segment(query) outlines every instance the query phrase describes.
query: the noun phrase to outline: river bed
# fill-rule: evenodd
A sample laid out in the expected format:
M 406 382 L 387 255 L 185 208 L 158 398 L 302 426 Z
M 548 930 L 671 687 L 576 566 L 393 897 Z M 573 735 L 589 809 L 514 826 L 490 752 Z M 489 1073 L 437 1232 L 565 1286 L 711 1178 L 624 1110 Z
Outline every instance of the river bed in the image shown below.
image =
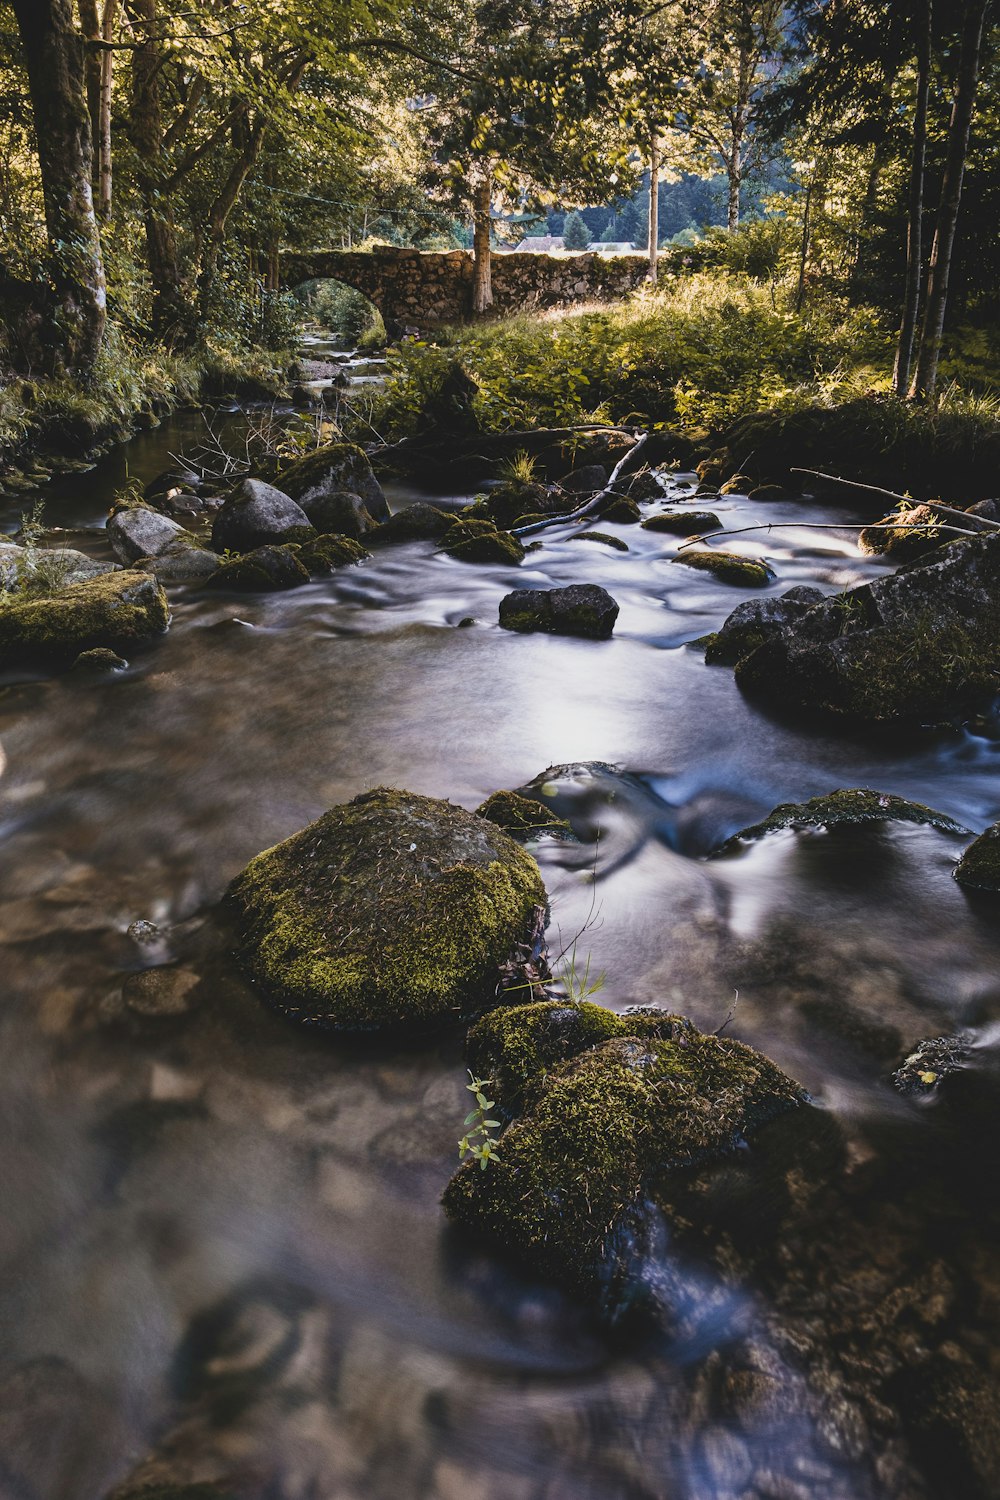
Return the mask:
M 932 1336 L 982 1365 L 997 1341 L 995 1190 L 943 1199 L 937 1177 L 915 1207 L 911 1167 L 935 1142 L 936 1118 L 894 1094 L 887 1073 L 921 1037 L 968 1031 L 972 1072 L 995 1078 L 1000 944 L 995 914 L 965 897 L 950 872 L 967 838 L 897 826 L 855 837 L 782 834 L 725 861 L 705 861 L 718 842 L 782 803 L 858 785 L 926 802 L 977 833 L 1000 816 L 1000 733 L 990 720 L 963 731 L 867 736 L 794 725 L 752 707 L 692 643 L 717 627 L 745 593 L 674 563 L 678 538 L 600 523 L 630 547 L 626 554 L 548 531 L 520 568 L 472 566 L 408 543 L 289 594 L 222 596 L 171 588 L 171 631 L 113 679 L 9 680 L 0 692 L 0 932 L 4 981 L 2 1399 L 0 1471 L 12 1494 L 40 1500 L 99 1500 L 128 1477 L 215 1482 L 239 1500 L 702 1500 L 948 1494 L 931 1455 L 915 1491 L 906 1443 L 876 1449 L 821 1430 L 809 1408 L 743 1410 L 717 1395 L 726 1369 L 750 1367 L 773 1308 L 690 1267 L 692 1304 L 712 1311 L 672 1339 L 615 1336 L 570 1299 L 448 1233 L 437 1200 L 456 1163 L 466 1096 L 460 1033 L 411 1049 L 350 1045 L 296 1030 L 266 1009 L 230 962 L 215 903 L 247 859 L 363 789 L 389 783 L 472 807 L 554 765 L 567 809 L 598 841 L 539 846 L 557 936 L 579 933 L 609 1007 L 656 1003 L 757 1046 L 798 1079 L 839 1124 L 859 1162 L 875 1157 L 898 1188 L 918 1270 L 945 1261 L 961 1291 L 941 1313 Z M 726 526 L 778 525 L 723 544 L 773 563 L 776 595 L 799 583 L 834 592 L 885 571 L 858 552 L 849 523 L 866 519 L 807 500 L 757 504 L 733 495 L 710 503 Z M 198 418 L 175 418 L 48 492 L 46 517 L 86 551 L 105 557 L 104 514 L 125 473 L 145 482 L 196 439 Z M 622 605 L 613 640 L 601 643 L 500 631 L 496 606 L 513 587 L 600 582 Z M 193 976 L 182 1011 L 145 1017 L 122 1003 L 128 975 L 167 961 Z M 420 496 L 396 485 L 393 508 Z

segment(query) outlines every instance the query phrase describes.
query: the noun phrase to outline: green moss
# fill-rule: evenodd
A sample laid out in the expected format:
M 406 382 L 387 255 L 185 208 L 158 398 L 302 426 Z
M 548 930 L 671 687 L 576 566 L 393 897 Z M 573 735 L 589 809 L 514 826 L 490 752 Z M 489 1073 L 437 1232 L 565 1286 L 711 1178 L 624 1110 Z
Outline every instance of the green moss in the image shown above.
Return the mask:
M 115 652 L 107 648 L 93 648 L 81 653 L 73 663 L 73 670 L 84 672 L 116 672 L 127 668 L 128 662 Z
M 462 561 L 477 563 L 497 563 L 518 565 L 523 559 L 525 552 L 521 543 L 508 532 L 498 530 L 492 522 L 464 519 L 454 523 L 445 534 L 441 541 L 441 550 Z
M 619 524 L 638 524 L 641 519 L 641 512 L 637 503 L 631 498 L 624 496 L 618 496 L 600 510 L 601 517 L 606 521 Z
M 206 581 L 206 587 L 238 591 L 274 591 L 297 587 L 309 581 L 309 572 L 300 558 L 300 547 L 292 545 L 269 545 L 223 562 Z
M 544 485 L 534 482 L 519 481 L 511 479 L 498 486 L 482 499 L 477 510 L 501 528 L 510 527 L 520 517 L 529 513 L 544 513 L 552 509 L 549 492 Z
M 564 820 L 556 817 L 543 803 L 511 791 L 496 791 L 476 809 L 476 814 L 495 824 L 516 839 L 532 838 L 543 832 L 571 833 L 570 825 Z
M 370 555 L 366 548 L 359 542 L 346 536 L 331 533 L 320 536 L 300 549 L 298 558 L 303 567 L 312 575 L 329 573 L 340 567 L 358 563 Z
M 1000 823 L 992 825 L 965 850 L 954 871 L 954 877 L 960 884 L 969 889 L 990 892 L 1000 892 Z
M 608 534 L 597 531 L 584 531 L 572 536 L 569 540 L 585 541 L 603 544 L 621 552 L 626 552 L 630 550 L 627 544 L 621 539 Z
M 392 515 L 389 519 L 366 535 L 366 541 L 373 546 L 415 540 L 435 539 L 443 535 L 454 523 L 455 515 L 428 504 L 419 502 L 406 507 Z
M 925 504 L 902 510 L 897 510 L 884 517 L 878 525 L 866 528 L 859 534 L 859 546 L 861 551 L 870 555 L 887 555 L 898 561 L 912 560 L 927 555 L 951 539 L 938 530 L 938 517 L 933 508 Z
M 352 1030 L 427 1025 L 477 1011 L 494 1001 L 499 968 L 528 930 L 535 907 L 547 899 L 536 864 L 520 846 L 486 821 L 441 801 L 381 788 L 335 808 L 300 833 L 254 859 L 230 887 L 229 898 L 239 917 L 239 957 L 244 967 L 283 1010 L 305 1024 Z
M 762 821 L 741 830 L 726 841 L 715 853 L 731 852 L 743 842 L 755 840 L 780 831 L 868 824 L 892 821 L 928 826 L 943 832 L 960 834 L 969 832 L 952 819 L 922 804 L 868 789 L 844 789 L 800 804 L 788 803 L 779 805 Z
M 477 1043 L 475 1054 L 505 1073 L 508 1088 L 525 1087 L 526 1112 L 501 1135 L 498 1160 L 486 1171 L 463 1165 L 448 1184 L 443 1201 L 449 1218 L 499 1241 L 538 1270 L 576 1288 L 588 1288 L 603 1271 L 618 1225 L 644 1194 L 653 1195 L 676 1172 L 729 1151 L 755 1127 L 802 1102 L 802 1090 L 769 1061 L 738 1041 L 700 1034 L 690 1023 L 664 1014 L 659 1022 L 665 1034 L 656 1036 L 654 1020 L 625 1016 L 618 1021 L 620 1032 L 551 1067 L 540 1080 L 536 1071 L 544 1051 L 546 1021 L 515 1018 L 513 1038 L 503 1035 L 504 1012 L 494 1023 L 495 1046 Z M 580 1029 L 612 1029 L 612 1024 L 589 1015 L 579 1020 Z M 534 1035 L 540 1035 L 543 1045 L 532 1049 Z M 542 1006 L 551 1019 L 555 1007 Z
M 721 581 L 732 584 L 758 588 L 766 587 L 776 576 L 765 562 L 722 551 L 698 550 L 687 550 L 674 557 L 672 562 L 702 571 L 710 572 Z
M 720 518 L 713 512 L 694 510 L 673 510 L 660 513 L 646 518 L 642 523 L 643 528 L 652 532 L 663 533 L 685 536 L 696 536 L 706 532 L 719 530 L 722 525 Z
M 81 653 L 102 646 L 118 652 L 151 639 L 166 630 L 169 622 L 168 600 L 160 584 L 148 573 L 135 570 L 121 570 L 92 577 L 49 596 L 21 598 L 0 595 L 0 667 L 20 664 L 25 661 L 57 662 L 72 661 Z
M 761 628 L 748 627 L 740 631 L 726 633 L 716 632 L 707 638 L 705 657 L 706 663 L 713 665 L 734 665 L 773 637 L 774 631 Z

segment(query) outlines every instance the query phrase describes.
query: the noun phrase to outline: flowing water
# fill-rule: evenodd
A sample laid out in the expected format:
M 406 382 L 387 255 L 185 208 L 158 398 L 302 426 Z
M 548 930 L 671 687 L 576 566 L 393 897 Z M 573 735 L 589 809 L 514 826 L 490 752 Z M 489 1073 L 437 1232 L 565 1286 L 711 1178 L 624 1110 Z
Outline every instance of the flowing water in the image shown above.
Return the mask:
M 519 569 L 471 566 L 408 543 L 289 594 L 231 597 L 171 589 L 171 631 L 113 679 L 10 680 L 0 693 L 3 994 L 0 1491 L 32 1500 L 96 1500 L 129 1478 L 216 1481 L 240 1500 L 711 1500 L 967 1493 L 887 1415 L 877 1435 L 848 1407 L 808 1395 L 816 1346 L 795 1329 L 825 1327 L 826 1300 L 866 1298 L 875 1265 L 885 1276 L 872 1305 L 925 1308 L 911 1347 L 988 1372 L 1000 1311 L 995 1269 L 996 1205 L 989 1168 L 973 1171 L 976 1129 L 956 1130 L 892 1090 L 886 1076 L 919 1038 L 968 1032 L 969 1074 L 990 1085 L 1000 1001 L 997 922 L 951 879 L 963 838 L 903 825 L 855 835 L 779 835 L 718 862 L 704 857 L 721 839 L 783 802 L 859 785 L 925 801 L 977 832 L 1000 816 L 1000 738 L 994 726 L 876 738 L 794 726 L 755 708 L 689 644 L 717 626 L 745 593 L 673 563 L 678 539 L 623 526 L 601 526 L 628 542 L 628 554 L 549 531 Z M 585 842 L 538 849 L 557 927 L 606 975 L 603 1004 L 663 1004 L 710 1030 L 726 1026 L 797 1077 L 842 1129 L 850 1159 L 874 1176 L 847 1239 L 862 1263 L 822 1271 L 796 1294 L 729 1281 L 697 1262 L 676 1267 L 688 1314 L 661 1334 L 607 1330 L 570 1299 L 449 1235 L 438 1206 L 466 1111 L 461 1036 L 445 1035 L 413 1050 L 302 1034 L 268 1011 L 231 965 L 214 906 L 247 859 L 363 789 L 386 783 L 473 806 L 560 763 L 555 780 Z M 802 523 L 857 520 L 809 501 L 760 505 L 732 496 L 713 504 L 727 526 L 780 521 L 782 530 L 732 538 L 729 547 L 773 561 L 776 593 L 806 582 L 832 592 L 882 572 L 845 530 L 805 530 Z M 146 481 L 196 436 L 197 419 L 185 416 L 136 439 L 93 471 L 53 485 L 46 512 L 74 544 L 103 557 L 105 508 L 126 471 Z M 599 581 L 622 605 L 614 639 L 603 643 L 501 632 L 497 603 L 513 586 Z M 130 975 L 167 962 L 183 975 L 171 1013 L 148 1014 L 122 999 Z

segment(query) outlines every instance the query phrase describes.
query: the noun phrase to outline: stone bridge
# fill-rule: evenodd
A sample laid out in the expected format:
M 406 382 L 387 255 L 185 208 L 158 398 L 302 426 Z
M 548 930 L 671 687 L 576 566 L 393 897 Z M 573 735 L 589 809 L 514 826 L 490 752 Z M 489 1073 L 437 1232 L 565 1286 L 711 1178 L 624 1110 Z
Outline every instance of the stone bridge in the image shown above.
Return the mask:
M 287 289 L 315 279 L 333 279 L 359 290 L 380 312 L 391 336 L 408 326 L 420 328 L 436 323 L 465 321 L 470 318 L 474 259 L 470 251 L 429 252 L 408 248 L 379 246 L 370 251 L 322 251 L 289 253 L 281 256 L 281 281 Z M 565 255 L 495 253 L 492 259 L 493 311 L 503 313 L 596 300 L 617 300 L 637 287 L 647 278 L 647 256 L 636 253 L 614 256 L 585 252 Z

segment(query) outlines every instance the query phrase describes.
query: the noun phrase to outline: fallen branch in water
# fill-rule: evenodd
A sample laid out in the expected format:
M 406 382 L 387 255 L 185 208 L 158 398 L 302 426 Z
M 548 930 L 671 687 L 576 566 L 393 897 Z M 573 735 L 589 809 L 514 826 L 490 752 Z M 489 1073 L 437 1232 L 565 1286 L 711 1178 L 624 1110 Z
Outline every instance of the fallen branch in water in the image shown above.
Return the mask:
M 910 504 L 918 504 L 911 496 L 902 495 L 882 487 L 851 480 L 809 469 L 794 467 L 789 472 L 802 474 L 855 489 L 875 493 L 899 503 Z M 936 512 L 956 518 L 968 518 L 968 512 L 944 504 L 938 501 L 923 502 Z M 1000 530 L 1000 522 L 977 516 L 975 520 L 980 529 L 993 530 Z
M 719 537 L 736 535 L 749 532 L 788 529 L 814 529 L 838 531 L 848 531 L 899 530 L 899 523 L 894 521 L 871 523 L 809 523 L 788 521 L 782 522 L 759 523 L 750 526 L 721 530 L 690 537 L 679 546 L 678 550 Z M 972 537 L 982 534 L 975 531 L 934 523 L 914 526 L 912 531 L 931 530 L 966 537 Z
M 512 534 L 516 536 L 530 535 L 552 526 L 573 522 L 593 512 L 604 501 L 615 493 L 615 486 L 622 473 L 642 448 L 648 439 L 648 434 L 642 434 L 615 467 L 606 486 L 600 491 L 570 512 L 557 516 L 547 517 L 543 520 L 512 529 Z

